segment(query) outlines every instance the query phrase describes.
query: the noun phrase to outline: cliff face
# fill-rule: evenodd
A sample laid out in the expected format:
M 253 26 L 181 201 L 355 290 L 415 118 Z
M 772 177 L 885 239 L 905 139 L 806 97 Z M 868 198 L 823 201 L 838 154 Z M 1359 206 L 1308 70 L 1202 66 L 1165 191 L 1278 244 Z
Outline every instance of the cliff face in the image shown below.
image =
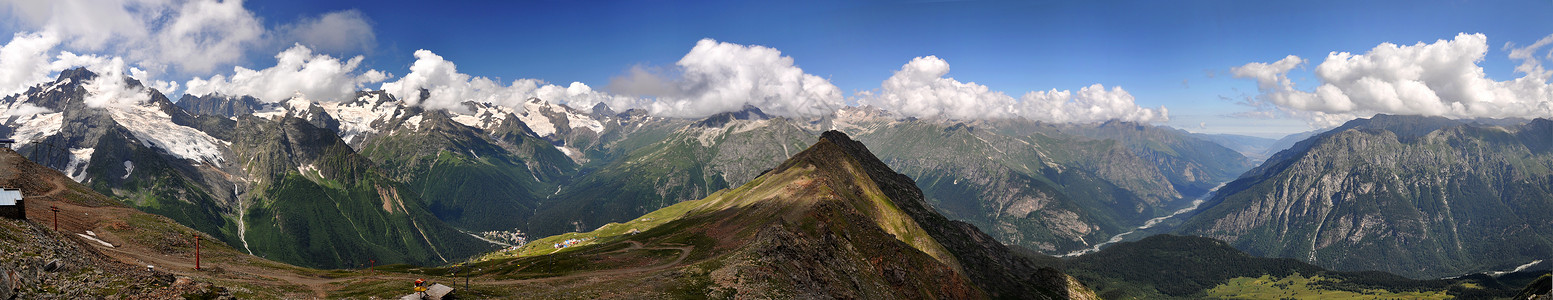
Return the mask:
M 1219 238 L 1254 255 L 1292 258 L 1339 270 L 1379 270 L 1417 278 L 1435 278 L 1522 264 L 1553 251 L 1553 225 L 1538 217 L 1553 208 L 1553 155 L 1548 142 L 1553 133 L 1553 121 L 1538 119 L 1522 125 L 1494 126 L 1436 118 L 1380 115 L 1374 118 L 1357 120 L 1297 144 L 1294 148 L 1276 154 L 1264 164 L 1224 187 L 1204 211 L 1179 228 L 1182 233 Z

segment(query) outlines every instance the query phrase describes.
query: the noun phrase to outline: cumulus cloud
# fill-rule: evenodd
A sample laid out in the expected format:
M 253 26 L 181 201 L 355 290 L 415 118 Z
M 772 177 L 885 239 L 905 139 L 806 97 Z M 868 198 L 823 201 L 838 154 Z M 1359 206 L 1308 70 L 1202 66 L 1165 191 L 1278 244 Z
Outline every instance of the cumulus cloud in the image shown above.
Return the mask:
M 1120 120 L 1140 122 L 1168 122 L 1168 109 L 1163 107 L 1155 108 L 1146 108 L 1136 105 L 1134 96 L 1120 87 L 1113 87 L 1107 90 L 1101 83 L 1082 88 L 1076 92 L 1051 90 L 1030 92 L 1021 97 L 1022 102 L 1018 111 L 1024 117 L 1035 120 L 1064 123 L 1079 123 L 1098 122 L 1110 120 Z
M 51 65 L 52 69 L 61 70 L 74 67 L 84 67 L 97 74 L 97 77 L 86 82 L 82 86 L 87 92 L 83 102 L 91 107 L 125 106 L 139 104 L 149 100 L 151 96 L 150 91 L 144 86 L 130 84 L 126 77 L 135 74 L 142 74 L 146 72 L 130 66 L 120 57 L 107 57 L 92 55 L 78 55 L 68 52 L 63 52 Z
M 947 62 L 934 56 L 914 58 L 882 83 L 879 93 L 868 92 L 859 94 L 861 104 L 877 106 L 909 116 L 925 118 L 940 117 L 955 119 L 991 119 L 1020 117 L 1049 122 L 1094 122 L 1115 119 L 1143 122 L 1160 122 L 1168 120 L 1168 113 L 1163 107 L 1154 109 L 1140 107 L 1134 103 L 1134 97 L 1118 86 L 1107 90 L 1103 85 L 1097 84 L 1082 88 L 1077 92 L 1066 90 L 1035 91 L 1027 93 L 1018 100 L 1001 92 L 991 90 L 987 86 L 945 77 L 951 68 Z
M 188 93 L 196 95 L 206 95 L 214 93 L 229 95 L 250 95 L 267 102 L 279 102 L 301 93 L 306 99 L 332 101 L 350 99 L 355 91 L 370 83 L 380 82 L 388 78 L 387 74 L 376 70 L 356 71 L 364 57 L 356 56 L 347 60 L 341 60 L 325 54 L 316 54 L 308 47 L 298 44 L 274 56 L 277 61 L 275 66 L 257 71 L 240 66 L 235 67 L 232 76 L 216 75 L 206 79 L 195 78 L 187 81 Z
M 322 52 L 337 53 L 355 51 L 370 51 L 369 45 L 376 45 L 376 37 L 372 27 L 365 15 L 355 9 L 328 13 L 316 18 L 310 18 L 302 20 L 295 24 L 283 26 L 281 30 L 287 36 L 293 37 L 301 44 L 310 46 L 314 49 Z
M 612 80 L 609 90 L 620 93 L 650 97 L 651 101 L 642 103 L 652 114 L 675 117 L 701 117 L 723 112 L 739 110 L 746 105 L 754 105 L 767 113 L 786 116 L 813 116 L 831 113 L 842 106 L 843 99 L 841 91 L 826 79 L 806 73 L 795 65 L 792 58 L 785 56 L 777 49 L 761 46 L 750 46 L 702 39 L 667 72 L 648 72 L 640 68 L 633 69 L 629 74 Z
M 266 32 L 257 16 L 243 7 L 243 1 L 191 0 L 187 1 L 135 0 L 79 0 L 33 1 L 7 1 L 7 12 L 35 30 L 53 32 L 61 36 L 67 47 L 90 52 L 110 51 L 154 68 L 169 66 L 181 71 L 208 72 L 220 65 L 238 62 L 246 50 L 262 42 Z
M 1251 63 L 1231 70 L 1237 78 L 1252 78 L 1258 82 L 1261 101 L 1297 116 L 1308 118 L 1318 125 L 1328 126 L 1375 113 L 1428 115 L 1458 118 L 1489 117 L 1553 117 L 1553 90 L 1549 84 L 1550 72 L 1544 69 L 1535 53 L 1553 41 L 1553 34 L 1525 47 L 1515 48 L 1509 43 L 1510 58 L 1522 62 L 1515 70 L 1524 76 L 1506 82 L 1488 79 L 1479 64 L 1488 52 L 1487 36 L 1462 33 L 1451 39 L 1407 46 L 1383 43 L 1363 54 L 1333 52 L 1313 71 L 1320 84 L 1312 90 L 1298 89 L 1288 78 L 1288 72 L 1305 60 L 1291 55 L 1273 64 Z
M 458 72 L 455 64 L 428 50 L 419 50 L 414 53 L 416 60 L 410 67 L 410 73 L 395 81 L 383 83 L 380 88 L 412 105 L 417 105 L 431 109 L 446 109 L 458 111 L 466 109 L 461 103 L 471 101 L 518 107 L 528 98 L 538 98 L 555 103 L 568 104 L 575 107 L 585 107 L 594 103 L 605 102 L 613 106 L 619 104 L 623 105 L 629 101 L 623 97 L 595 91 L 585 84 L 575 82 L 566 87 L 548 84 L 538 79 L 520 79 L 504 83 L 485 77 L 473 76 Z M 428 91 L 424 98 L 421 93 L 423 89 Z
M 353 10 L 329 13 L 313 18 L 303 18 L 295 24 L 282 24 L 269 29 L 255 13 L 245 8 L 243 0 L 54 0 L 48 1 L 0 0 L 0 16 L 21 30 L 57 41 L 35 56 L 45 60 L 58 51 L 67 50 L 122 58 L 141 73 L 132 75 L 153 87 L 172 94 L 178 83 L 157 80 L 156 76 L 168 74 L 204 75 L 223 67 L 242 64 L 253 49 L 279 49 L 287 44 L 299 43 L 327 51 L 347 51 L 363 49 L 376 42 L 370 24 L 362 14 Z M 1 81 L 1 89 L 15 84 Z
M 907 116 L 920 117 L 945 117 L 957 119 L 1005 118 L 1015 115 L 1014 98 L 997 91 L 992 91 L 986 86 L 970 82 L 961 82 L 952 78 L 943 77 L 950 71 L 949 63 L 935 56 L 915 57 L 882 83 L 881 93 L 868 98 L 860 99 L 860 103 L 888 109 Z
M 49 51 L 59 44 L 60 40 L 51 34 L 41 33 L 16 33 L 6 45 L 0 47 L 0 92 L 4 95 L 11 95 L 24 91 L 30 86 L 38 82 L 47 81 L 50 70 L 51 61 L 48 56 Z
M 66 51 L 57 51 L 58 55 L 49 56 L 62 41 L 49 32 L 18 33 L 5 45 L 0 47 L 0 93 L 10 95 L 22 92 L 39 83 L 51 80 L 50 75 L 69 68 L 84 67 L 98 74 L 100 78 L 88 83 L 86 87 L 91 93 L 86 102 L 95 107 L 122 102 L 127 103 L 135 103 L 149 99 L 149 94 L 145 87 L 155 88 L 165 90 L 178 88 L 178 83 L 153 80 L 142 80 L 142 86 L 131 86 L 121 78 L 131 76 L 135 78 L 155 78 L 150 72 L 129 66 L 122 58 L 91 55 L 79 55 Z

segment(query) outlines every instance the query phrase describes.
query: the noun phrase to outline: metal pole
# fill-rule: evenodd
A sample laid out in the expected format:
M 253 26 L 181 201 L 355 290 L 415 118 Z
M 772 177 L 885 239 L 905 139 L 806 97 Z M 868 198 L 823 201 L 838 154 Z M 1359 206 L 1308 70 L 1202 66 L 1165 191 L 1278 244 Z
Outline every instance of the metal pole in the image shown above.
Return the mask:
M 53 213 L 53 226 L 55 231 L 58 231 L 58 216 L 59 208 L 52 204 L 50 208 Z
M 195 238 L 196 242 L 195 243 L 196 248 L 195 263 L 195 270 L 201 270 L 200 261 L 200 242 L 203 237 L 196 235 Z

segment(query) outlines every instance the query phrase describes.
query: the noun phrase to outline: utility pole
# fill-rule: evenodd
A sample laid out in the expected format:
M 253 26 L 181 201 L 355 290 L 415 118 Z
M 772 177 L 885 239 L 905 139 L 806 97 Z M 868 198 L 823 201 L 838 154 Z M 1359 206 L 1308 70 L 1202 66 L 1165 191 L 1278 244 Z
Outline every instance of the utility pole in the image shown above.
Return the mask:
M 55 205 L 51 205 L 51 207 L 50 208 L 53 214 L 53 226 L 55 231 L 58 231 L 58 216 L 59 208 Z
M 200 261 L 200 242 L 202 237 L 198 235 L 195 235 L 195 244 L 196 248 L 195 263 L 195 270 L 201 270 Z

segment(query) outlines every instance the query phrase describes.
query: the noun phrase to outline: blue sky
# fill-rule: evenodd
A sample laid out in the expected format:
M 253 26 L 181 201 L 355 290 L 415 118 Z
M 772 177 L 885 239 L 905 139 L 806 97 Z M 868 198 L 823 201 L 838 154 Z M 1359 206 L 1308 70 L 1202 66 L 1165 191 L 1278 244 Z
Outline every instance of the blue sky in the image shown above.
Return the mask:
M 337 56 L 364 55 L 366 67 L 401 76 L 407 73 L 418 49 L 427 49 L 458 65 L 459 73 L 505 79 L 532 78 L 563 85 L 576 80 L 600 90 L 634 66 L 670 67 L 702 39 L 775 48 L 805 72 L 827 79 L 849 97 L 856 91 L 873 90 L 915 57 L 936 56 L 953 66 L 947 77 L 979 84 L 1016 98 L 1029 91 L 1074 90 L 1093 84 L 1124 88 L 1143 107 L 1165 106 L 1171 111 L 1168 125 L 1189 130 L 1274 136 L 1315 129 L 1303 118 L 1253 119 L 1228 116 L 1254 109 L 1228 100 L 1260 96 L 1255 79 L 1231 77 L 1230 68 L 1254 62 L 1273 62 L 1292 54 L 1309 60 L 1287 75 L 1305 91 L 1321 83 L 1310 72 L 1330 51 L 1364 53 L 1384 42 L 1404 45 L 1450 39 L 1463 32 L 1485 34 L 1489 48 L 1481 65 L 1489 79 L 1502 81 L 1518 78 L 1504 43 L 1530 44 L 1553 32 L 1553 1 L 1328 1 L 1304 2 L 1237 1 L 546 1 L 345 1 L 285 0 L 243 3 L 269 27 L 280 27 L 309 17 L 342 10 L 358 10 L 368 21 L 377 40 L 358 49 L 338 51 Z M 256 69 L 275 64 L 273 56 L 282 46 L 255 49 L 236 64 Z

